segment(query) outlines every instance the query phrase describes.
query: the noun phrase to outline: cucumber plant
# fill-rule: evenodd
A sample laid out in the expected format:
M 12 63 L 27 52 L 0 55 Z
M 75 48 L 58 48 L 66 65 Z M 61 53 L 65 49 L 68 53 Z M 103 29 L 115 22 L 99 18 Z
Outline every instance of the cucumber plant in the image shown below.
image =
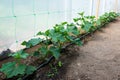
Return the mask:
M 99 17 L 99 19 L 97 21 L 101 24 L 99 24 L 101 27 L 106 24 L 110 22 L 116 18 L 118 15 L 119 17 L 118 13 L 112 12 L 108 12 L 110 13 L 106 13 Z
M 24 64 L 21 63 L 21 59 L 26 59 L 29 55 L 30 54 L 26 53 L 22 50 L 21 50 L 15 53 L 10 55 L 11 56 L 15 58 L 13 59 L 17 59 L 15 61 L 6 63 L 2 65 L 2 68 L 0 70 L 1 72 L 6 73 L 4 74 L 8 77 L 6 78 L 11 78 L 15 76 L 18 76 L 19 74 L 19 76 L 27 74 L 27 75 L 30 74 L 35 70 L 37 69 L 33 66 L 31 66 Z
M 54 29 L 50 29 L 44 32 L 40 32 L 42 31 L 38 32 L 37 36 L 38 35 L 41 35 L 46 37 L 46 39 L 45 40 L 52 43 L 52 44 L 50 47 L 48 43 L 48 45 L 43 44 L 41 48 L 39 49 L 41 53 L 43 53 L 45 56 L 50 54 L 53 55 L 57 60 L 59 58 L 60 54 L 60 52 L 65 43 L 70 42 L 71 42 L 78 45 L 82 45 L 82 43 L 79 38 L 75 39 L 75 37 L 77 37 L 80 33 L 78 29 L 73 23 L 69 24 L 66 22 L 64 22 L 60 24 L 56 24 L 53 28 Z
M 73 20 L 75 23 L 77 25 L 87 32 L 90 32 L 96 29 L 95 22 L 96 24 L 96 21 L 95 16 L 84 16 L 84 12 L 80 13 L 79 14 L 80 17 L 78 18 L 74 18 Z
M 82 30 L 85 30 L 86 33 L 89 33 L 97 29 L 97 28 L 101 28 L 104 25 L 110 22 L 116 18 L 118 16 L 120 16 L 117 13 L 113 12 L 106 13 L 101 16 L 100 16 L 96 21 L 95 16 L 86 16 L 85 17 L 84 12 L 80 13 L 79 14 L 80 17 L 76 18 L 73 19 L 74 23 L 63 22 L 54 26 L 53 25 L 53 29 L 50 29 L 44 32 L 38 32 L 37 36 L 43 36 L 46 38 L 35 38 L 28 41 L 25 41 L 21 44 L 27 47 L 25 48 L 30 48 L 34 46 L 39 44 L 41 45 L 38 50 L 35 51 L 33 56 L 36 56 L 40 58 L 43 58 L 44 60 L 50 56 L 54 56 L 56 58 L 54 59 L 59 59 L 60 55 L 61 55 L 60 53 L 63 47 L 68 43 L 72 43 L 76 44 L 80 46 L 82 45 L 82 41 L 78 38 L 81 34 L 80 33 L 80 29 L 79 31 L 78 27 L 81 27 Z M 24 52 L 24 50 L 19 50 L 21 51 L 14 52 L 16 53 L 9 55 L 15 59 L 15 61 L 6 63 L 1 66 L 0 71 L 4 73 L 7 77 L 7 78 L 11 78 L 15 76 L 19 76 L 28 75 L 32 73 L 36 70 L 36 67 L 34 66 L 27 65 L 22 63 L 21 60 L 26 59 L 27 59 L 28 56 L 30 56 L 29 54 Z M 59 66 L 61 66 L 61 62 L 60 61 Z

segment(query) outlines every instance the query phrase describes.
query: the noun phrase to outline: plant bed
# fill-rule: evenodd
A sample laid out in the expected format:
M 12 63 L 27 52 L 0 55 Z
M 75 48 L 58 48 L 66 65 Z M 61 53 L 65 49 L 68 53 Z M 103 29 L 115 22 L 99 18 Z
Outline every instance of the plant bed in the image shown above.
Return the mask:
M 59 74 L 63 74 L 64 76 L 64 71 L 60 71 L 63 70 L 64 66 L 69 64 L 65 64 L 67 63 L 67 60 L 71 60 L 77 56 L 78 56 L 77 51 L 78 51 L 78 47 L 80 47 L 73 44 L 72 44 L 68 46 L 61 52 L 61 58 L 60 56 L 59 60 L 55 61 L 57 60 L 53 59 L 46 65 L 44 66 L 46 67 L 42 67 L 42 68 L 37 70 L 33 75 L 31 75 L 27 78 L 25 79 L 31 80 L 29 79 L 36 80 L 59 80 L 59 78 L 62 79 L 62 77 L 59 77 Z M 91 35 L 94 35 L 92 34 L 88 34 L 90 35 L 86 35 L 82 40 L 83 43 L 85 43 L 90 40 L 91 40 Z M 62 73 L 59 73 L 60 72 Z
M 100 18 L 96 20 L 94 16 L 84 16 L 84 13 L 79 13 L 80 17 L 74 19 L 74 23 L 70 23 L 64 22 L 60 24 L 55 25 L 53 29 L 48 30 L 45 32 L 40 32 L 36 35 L 40 35 L 45 36 L 45 39 L 37 38 L 32 39 L 28 41 L 25 41 L 21 44 L 26 46 L 26 49 L 22 50 L 19 51 L 15 53 L 10 55 L 12 57 L 16 59 L 14 62 L 11 62 L 7 61 L 10 63 L 3 64 L 2 68 L 0 70 L 6 74 L 7 78 L 12 78 L 12 80 L 14 76 L 17 76 L 17 78 L 25 80 L 28 80 L 26 79 L 30 77 L 28 76 L 36 72 L 36 70 L 39 70 L 39 68 L 43 67 L 49 63 L 51 59 L 49 61 L 49 57 L 53 56 L 52 57 L 53 60 L 55 58 L 55 61 L 57 61 L 59 60 L 59 57 L 61 57 L 61 53 L 64 47 L 65 50 L 66 48 L 66 47 L 72 44 L 76 44 L 80 46 L 82 46 L 82 41 L 80 37 L 79 39 L 79 36 L 83 36 L 83 38 L 85 37 L 84 35 L 93 33 L 95 31 L 99 29 L 104 25 L 107 24 L 113 20 L 118 16 L 116 13 L 112 12 L 109 13 L 105 13 L 104 15 L 100 16 Z M 38 64 L 44 62 L 45 60 L 45 63 L 44 63 L 38 67 L 37 63 Z M 9 66 L 14 68 L 8 71 Z M 77 26 L 81 26 L 79 27 L 77 29 Z M 36 63 L 34 62 L 39 61 Z M 25 77 L 22 76 L 26 75 L 25 76 Z M 20 70 L 21 68 L 21 72 Z M 29 58 L 31 59 L 28 59 Z M 53 63 L 54 61 L 52 62 Z M 21 78 L 22 77 L 24 78 Z

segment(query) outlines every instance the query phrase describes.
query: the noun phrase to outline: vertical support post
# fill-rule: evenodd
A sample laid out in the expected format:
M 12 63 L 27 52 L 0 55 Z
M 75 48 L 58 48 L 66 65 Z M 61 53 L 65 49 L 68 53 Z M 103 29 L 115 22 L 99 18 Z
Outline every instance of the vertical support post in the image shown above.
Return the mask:
M 14 3 L 15 5 L 14 0 L 12 0 L 12 14 L 14 17 L 14 32 L 15 30 L 14 35 L 15 39 L 14 37 L 15 41 L 15 45 L 16 43 L 14 51 L 17 51 L 18 47 L 18 43 L 17 34 L 17 27 L 16 29 L 17 25 L 17 18 L 14 11 Z M 11 44 L 11 46 L 12 46 L 12 45 Z
M 97 3 L 96 14 L 96 20 L 98 17 L 99 13 L 100 1 L 101 0 L 98 0 Z
M 107 12 L 106 11 L 106 0 L 104 0 L 103 4 L 104 2 L 103 7 L 103 13 Z
M 65 21 L 67 21 L 67 0 L 64 0 L 64 6 L 65 10 L 64 8 L 65 14 Z
M 47 30 L 49 27 L 48 26 L 50 26 L 49 21 L 50 13 L 49 6 L 50 8 L 49 4 L 50 6 L 50 0 L 48 0 L 47 6 Z
M 71 22 L 72 18 L 72 0 L 65 0 L 65 20 Z
M 69 3 L 69 7 L 68 7 L 70 11 L 69 16 L 70 17 L 69 20 L 71 23 L 72 19 L 72 0 L 68 0 L 71 1 Z
M 33 25 L 34 29 L 34 32 L 33 37 L 37 36 L 36 35 L 36 18 L 35 5 L 35 0 L 33 0 L 33 11 L 34 23 L 34 27 Z
M 119 11 L 118 10 L 118 0 L 115 0 L 115 12 Z
M 91 0 L 90 7 L 90 14 L 92 17 L 93 9 L 93 0 Z

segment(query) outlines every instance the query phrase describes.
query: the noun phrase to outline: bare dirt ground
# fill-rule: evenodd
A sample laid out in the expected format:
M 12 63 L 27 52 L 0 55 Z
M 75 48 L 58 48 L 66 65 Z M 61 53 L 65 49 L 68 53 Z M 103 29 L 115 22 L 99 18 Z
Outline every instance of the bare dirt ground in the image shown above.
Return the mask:
M 91 40 L 86 43 L 86 44 L 81 47 L 75 46 L 71 46 L 67 53 L 70 54 L 67 58 L 64 59 L 63 63 L 64 63 L 63 67 L 59 70 L 59 75 L 55 77 L 56 78 L 51 80 L 120 80 L 120 17 L 118 20 L 109 24 L 104 28 L 102 28 L 102 31 L 97 31 L 91 39 Z M 75 50 L 72 50 L 73 49 Z

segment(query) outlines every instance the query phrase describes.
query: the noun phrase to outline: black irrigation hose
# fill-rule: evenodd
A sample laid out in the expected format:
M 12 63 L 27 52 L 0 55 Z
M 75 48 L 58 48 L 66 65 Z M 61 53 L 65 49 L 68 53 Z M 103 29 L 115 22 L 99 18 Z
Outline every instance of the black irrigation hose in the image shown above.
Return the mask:
M 27 78 L 35 73 L 36 71 L 50 63 L 53 58 L 54 60 L 54 56 L 51 56 L 47 61 L 39 65 L 35 71 L 31 74 L 30 75 L 26 75 L 21 79 L 23 80 L 27 80 Z M 98 29 L 97 27 L 94 31 L 90 32 L 87 33 L 79 37 L 81 39 L 82 39 L 91 34 L 92 33 L 93 33 Z M 74 43 L 69 43 L 69 44 L 63 47 L 62 46 L 62 50 L 63 50 L 69 46 L 73 44 Z M 78 38 L 78 37 L 77 36 L 77 38 Z
M 54 59 L 54 56 L 51 56 L 48 60 L 37 67 L 36 71 L 35 71 L 31 74 L 29 75 L 24 76 L 22 79 L 23 80 L 27 80 L 27 78 L 35 73 L 35 72 L 41 68 L 45 66 L 50 63 L 51 60 Z

